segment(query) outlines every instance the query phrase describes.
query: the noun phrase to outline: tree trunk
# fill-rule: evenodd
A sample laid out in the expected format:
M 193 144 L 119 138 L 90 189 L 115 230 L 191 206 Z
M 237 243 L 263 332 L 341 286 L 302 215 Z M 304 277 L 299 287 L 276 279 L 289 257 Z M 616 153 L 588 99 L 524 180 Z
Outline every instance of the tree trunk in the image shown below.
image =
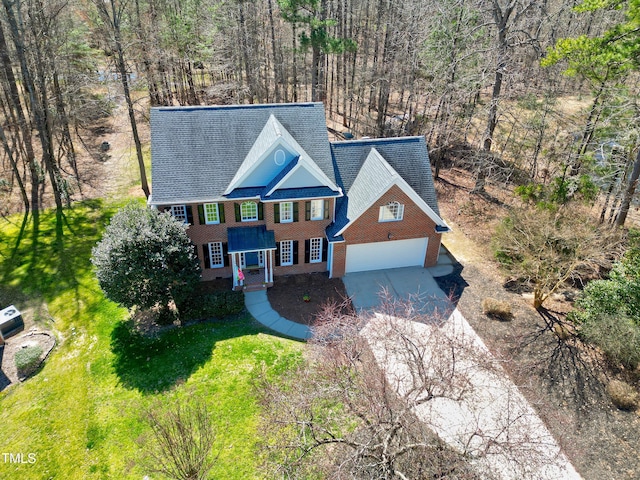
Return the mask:
M 116 7 L 116 0 L 110 0 L 111 10 L 111 15 L 107 10 L 103 2 L 100 6 L 100 0 L 96 0 L 96 4 L 105 22 L 108 22 L 114 37 L 114 45 L 116 52 L 116 65 L 121 78 L 122 87 L 128 111 L 136 151 L 140 174 L 141 187 L 147 199 L 149 198 L 150 192 L 147 180 L 146 173 L 140 139 L 137 128 L 137 122 L 135 116 L 135 111 L 131 97 L 124 53 L 121 37 L 120 20 L 122 13 Z
M 621 202 L 620 209 L 615 221 L 615 225 L 619 227 L 623 226 L 626 220 L 632 198 L 635 193 L 640 175 L 640 148 L 639 146 L 638 151 L 628 185 L 625 191 Z

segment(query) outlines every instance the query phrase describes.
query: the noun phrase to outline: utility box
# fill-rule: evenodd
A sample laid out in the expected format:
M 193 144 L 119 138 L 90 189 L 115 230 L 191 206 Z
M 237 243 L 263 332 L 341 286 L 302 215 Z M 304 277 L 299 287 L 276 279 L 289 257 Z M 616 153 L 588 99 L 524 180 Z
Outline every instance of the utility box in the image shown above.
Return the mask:
M 20 311 L 14 306 L 12 305 L 0 311 L 0 333 L 4 339 L 24 329 L 24 323 Z

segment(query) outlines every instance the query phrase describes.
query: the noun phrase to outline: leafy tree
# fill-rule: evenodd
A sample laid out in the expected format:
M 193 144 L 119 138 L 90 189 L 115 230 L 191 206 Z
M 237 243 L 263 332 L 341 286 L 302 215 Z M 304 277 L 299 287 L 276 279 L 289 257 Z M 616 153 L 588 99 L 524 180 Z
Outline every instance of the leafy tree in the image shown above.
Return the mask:
M 108 298 L 128 308 L 134 307 L 149 308 L 158 305 L 166 309 L 173 300 L 178 311 L 200 280 L 200 266 L 192 244 L 186 234 L 186 226 L 174 219 L 171 215 L 131 203 L 116 213 L 107 227 L 103 239 L 93 248 L 92 259 L 100 285 Z
M 579 12 L 612 11 L 619 10 L 624 14 L 621 20 L 598 36 L 590 37 L 586 35 L 558 40 L 555 46 L 547 51 L 547 56 L 541 63 L 546 66 L 566 61 L 567 65 L 565 73 L 569 75 L 579 75 L 590 80 L 596 86 L 596 91 L 583 134 L 578 156 L 584 155 L 588 145 L 592 139 L 597 121 L 600 116 L 599 108 L 607 83 L 619 80 L 632 71 L 637 71 L 640 67 L 640 0 L 586 0 L 575 8 Z M 640 148 L 638 150 L 633 170 L 628 180 L 628 185 L 624 193 L 619 212 L 615 222 L 618 227 L 624 225 L 631 200 L 635 192 L 640 174 Z M 572 168 L 572 173 L 577 173 L 581 165 L 579 160 Z M 638 147 L 636 134 L 636 149 Z
M 325 101 L 325 54 L 343 53 L 348 50 L 354 50 L 356 46 L 352 40 L 339 38 L 332 36 L 328 33 L 328 27 L 335 25 L 335 21 L 327 18 L 327 7 L 326 0 L 278 0 L 282 16 L 286 21 L 295 25 L 300 24 L 308 27 L 308 32 L 304 29 L 300 34 L 300 47 L 302 51 L 312 50 L 312 101 Z
M 578 214 L 576 209 L 540 209 L 522 208 L 512 210 L 496 231 L 494 238 L 496 257 L 509 272 L 517 278 L 533 286 L 534 306 L 539 309 L 549 297 L 569 280 L 582 282 L 599 274 L 600 270 L 609 267 L 614 259 L 621 242 L 618 234 L 593 224 L 587 216 Z
M 585 288 L 581 296 L 576 303 L 577 308 L 570 317 L 581 325 L 581 335 L 587 340 L 598 345 L 613 359 L 630 368 L 636 368 L 640 362 L 640 233 L 631 231 L 630 246 L 620 262 L 615 263 L 608 279 L 591 281 Z

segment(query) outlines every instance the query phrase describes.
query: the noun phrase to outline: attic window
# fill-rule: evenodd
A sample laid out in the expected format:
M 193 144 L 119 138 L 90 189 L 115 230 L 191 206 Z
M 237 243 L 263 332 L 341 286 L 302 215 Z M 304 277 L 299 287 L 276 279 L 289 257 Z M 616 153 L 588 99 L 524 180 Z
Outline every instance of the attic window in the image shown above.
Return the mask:
M 404 205 L 396 201 L 395 202 L 391 202 L 386 205 L 380 207 L 379 222 L 401 221 L 403 218 L 404 209 Z
M 274 156 L 274 161 L 276 165 L 281 166 L 284 164 L 286 157 L 284 150 L 280 149 L 279 149 L 275 151 Z

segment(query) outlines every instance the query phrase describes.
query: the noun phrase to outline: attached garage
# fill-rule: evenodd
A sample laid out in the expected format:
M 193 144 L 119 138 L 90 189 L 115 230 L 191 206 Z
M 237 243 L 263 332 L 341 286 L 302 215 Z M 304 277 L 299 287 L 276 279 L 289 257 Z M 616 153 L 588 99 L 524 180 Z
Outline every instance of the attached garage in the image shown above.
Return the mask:
M 413 266 L 422 266 L 424 264 L 428 242 L 428 238 L 421 238 L 362 244 L 348 245 L 346 252 L 346 273 L 364 271 Z

